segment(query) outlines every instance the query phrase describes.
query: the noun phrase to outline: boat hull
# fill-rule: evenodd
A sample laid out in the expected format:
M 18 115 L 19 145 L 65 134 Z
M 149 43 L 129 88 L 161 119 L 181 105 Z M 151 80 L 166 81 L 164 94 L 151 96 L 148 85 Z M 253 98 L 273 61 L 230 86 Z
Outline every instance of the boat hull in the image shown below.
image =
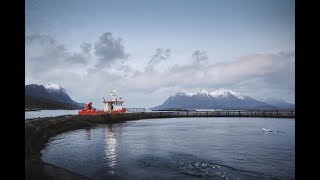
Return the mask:
M 126 112 L 126 108 L 121 108 L 123 109 L 115 110 L 108 111 L 98 110 L 92 110 L 94 109 L 86 110 L 82 110 L 78 111 L 78 115 L 95 115 L 110 114 L 124 114 Z

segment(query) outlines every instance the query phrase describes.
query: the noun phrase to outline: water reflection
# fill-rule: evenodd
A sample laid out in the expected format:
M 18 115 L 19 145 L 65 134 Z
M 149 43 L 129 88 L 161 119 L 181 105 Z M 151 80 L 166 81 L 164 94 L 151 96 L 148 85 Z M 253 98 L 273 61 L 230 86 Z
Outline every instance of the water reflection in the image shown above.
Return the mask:
M 91 129 L 86 129 L 85 133 L 86 139 L 87 140 L 91 140 Z
M 115 171 L 117 163 L 117 139 L 120 133 L 121 128 L 122 128 L 121 124 L 117 124 L 113 125 L 114 124 L 108 124 L 105 129 L 105 158 L 107 161 L 107 167 L 109 168 L 108 172 L 113 175 L 114 175 L 116 171 Z

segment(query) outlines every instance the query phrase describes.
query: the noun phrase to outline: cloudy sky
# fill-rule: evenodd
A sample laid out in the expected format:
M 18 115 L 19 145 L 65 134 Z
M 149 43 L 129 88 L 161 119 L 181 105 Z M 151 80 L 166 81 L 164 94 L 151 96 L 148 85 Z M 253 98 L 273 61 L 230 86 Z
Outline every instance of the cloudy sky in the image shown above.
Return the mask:
M 25 13 L 25 57 L 26 65 L 25 84 L 32 84 L 56 83 L 64 87 L 72 99 L 78 102 L 93 102 L 95 107 L 102 108 L 102 97 L 108 98 L 110 89 L 116 89 L 125 100 L 127 107 L 151 107 L 159 105 L 169 96 L 182 89 L 194 92 L 204 89 L 211 91 L 221 88 L 227 88 L 260 100 L 272 97 L 281 98 L 291 103 L 295 103 L 295 0 L 157 0 L 43 0 L 26 0 Z

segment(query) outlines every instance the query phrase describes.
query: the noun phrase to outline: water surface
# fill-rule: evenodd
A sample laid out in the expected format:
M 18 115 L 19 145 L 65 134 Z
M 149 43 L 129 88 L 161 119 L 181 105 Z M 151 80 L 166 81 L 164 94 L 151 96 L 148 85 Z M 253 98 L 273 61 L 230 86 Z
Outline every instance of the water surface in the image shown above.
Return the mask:
M 39 111 L 25 111 L 25 119 L 35 118 L 44 117 L 52 117 L 64 115 L 73 115 L 77 114 L 79 110 L 43 110 Z
M 118 177 L 126 179 L 231 179 L 295 179 L 295 119 L 259 118 L 235 118 L 211 117 L 209 118 L 176 118 L 143 120 L 97 126 L 93 128 L 73 131 L 58 135 L 50 140 L 46 147 L 42 152 L 44 161 L 70 170 L 94 179 L 104 179 L 112 177 Z M 273 131 L 272 132 L 262 131 L 262 128 Z

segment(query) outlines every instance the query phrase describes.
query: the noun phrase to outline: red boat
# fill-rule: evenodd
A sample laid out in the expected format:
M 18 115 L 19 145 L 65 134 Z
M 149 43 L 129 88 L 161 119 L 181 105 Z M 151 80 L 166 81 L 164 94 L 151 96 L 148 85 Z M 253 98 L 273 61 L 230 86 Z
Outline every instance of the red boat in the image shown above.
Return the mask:
M 122 105 L 124 102 L 122 98 L 120 97 L 119 99 L 115 98 L 112 99 L 107 101 L 103 100 L 103 102 L 105 105 L 103 110 L 98 110 L 92 107 L 92 102 L 89 102 L 82 110 L 78 111 L 78 115 L 91 115 L 108 114 L 122 114 L 126 112 L 126 108 L 123 108 Z M 115 91 L 113 91 L 112 96 L 115 96 Z

